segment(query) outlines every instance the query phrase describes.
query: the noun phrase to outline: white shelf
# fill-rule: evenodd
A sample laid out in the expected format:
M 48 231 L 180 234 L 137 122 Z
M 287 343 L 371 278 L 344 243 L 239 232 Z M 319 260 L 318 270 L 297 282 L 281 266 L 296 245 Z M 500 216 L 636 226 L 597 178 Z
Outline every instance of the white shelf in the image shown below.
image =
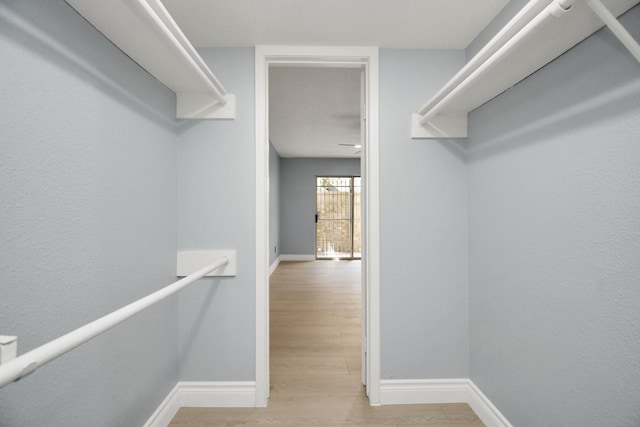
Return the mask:
M 176 93 L 178 118 L 234 119 L 235 115 L 235 95 L 227 94 L 224 88 L 198 54 L 159 0 L 66 0 L 74 9 L 133 60 L 168 88 Z
M 411 138 L 463 138 L 467 136 L 467 114 L 473 110 L 511 87 L 547 64 L 601 28 L 604 24 L 587 4 L 583 0 L 565 1 L 574 4 L 565 11 L 557 4 L 556 0 L 532 0 L 473 58 L 439 91 L 412 116 Z M 640 2 L 640 0 L 603 0 L 602 2 L 616 17 Z M 505 52 L 499 59 L 495 54 Z M 429 116 L 427 121 L 423 124 L 425 116 Z

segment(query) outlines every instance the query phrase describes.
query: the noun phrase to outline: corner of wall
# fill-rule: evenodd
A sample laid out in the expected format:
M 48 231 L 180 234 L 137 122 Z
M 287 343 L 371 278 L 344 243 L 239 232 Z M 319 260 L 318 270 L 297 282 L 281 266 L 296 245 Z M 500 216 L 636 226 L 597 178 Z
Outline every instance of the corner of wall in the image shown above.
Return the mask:
M 404 380 L 382 380 L 380 388 L 381 400 L 381 405 L 404 404 L 432 404 L 467 403 L 483 423 L 488 427 L 512 427 L 511 423 L 504 416 L 470 379 L 465 378 L 457 379 L 426 379 Z
M 249 408 L 256 406 L 256 383 L 252 381 L 240 381 L 236 382 L 179 382 L 172 390 L 144 425 L 144 427 L 167 427 L 181 408 L 186 407 Z

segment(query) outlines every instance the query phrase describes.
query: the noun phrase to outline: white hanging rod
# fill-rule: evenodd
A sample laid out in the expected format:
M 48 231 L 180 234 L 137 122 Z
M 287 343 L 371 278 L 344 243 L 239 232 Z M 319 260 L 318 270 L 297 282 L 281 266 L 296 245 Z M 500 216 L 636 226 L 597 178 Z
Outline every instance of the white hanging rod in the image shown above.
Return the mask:
M 22 355 L 0 366 L 0 388 L 30 374 L 40 367 L 97 336 L 119 324 L 165 298 L 175 293 L 209 273 L 227 264 L 229 259 L 225 255 L 217 261 L 151 294 L 60 337 Z
M 464 90 L 472 84 L 517 47 L 533 33 L 550 17 L 558 17 L 569 11 L 575 0 L 555 0 L 547 6 L 489 57 L 470 74 L 434 105 L 430 102 L 424 105 L 417 113 L 420 114 L 419 123 L 424 124 L 442 111 L 460 92 Z M 496 39 L 504 35 L 499 34 Z
M 116 46 L 161 83 L 176 94 L 176 119 L 234 119 L 236 114 L 236 97 L 232 94 L 228 93 L 187 38 L 160 0 L 65 0 L 73 8 Z
M 635 58 L 640 63 L 640 45 L 629 33 L 612 13 L 598 0 L 586 0 L 586 2 L 594 12 L 606 25 Z
M 467 89 L 474 84 L 498 63 L 522 44 L 545 24 L 549 18 L 558 17 L 570 11 L 572 7 L 578 0 L 554 0 L 545 6 L 546 0 L 533 0 L 517 15 L 509 25 L 502 30 L 441 90 L 418 110 L 417 120 L 420 125 L 424 125 L 432 121 L 438 114 L 442 113 Z M 620 23 L 614 14 L 598 0 L 584 0 L 585 4 L 608 26 L 613 33 L 640 63 L 640 45 Z M 531 18 L 532 12 L 542 9 Z M 637 2 L 626 2 L 630 5 Z
M 169 41 L 170 46 L 190 64 L 195 72 L 201 77 L 203 82 L 207 87 L 215 98 L 222 104 L 226 104 L 227 100 L 226 96 L 227 94 L 226 90 L 204 62 L 183 33 L 164 6 L 159 0 L 135 0 L 133 3 L 140 8 L 142 12 L 141 16 L 150 21 L 155 29 Z

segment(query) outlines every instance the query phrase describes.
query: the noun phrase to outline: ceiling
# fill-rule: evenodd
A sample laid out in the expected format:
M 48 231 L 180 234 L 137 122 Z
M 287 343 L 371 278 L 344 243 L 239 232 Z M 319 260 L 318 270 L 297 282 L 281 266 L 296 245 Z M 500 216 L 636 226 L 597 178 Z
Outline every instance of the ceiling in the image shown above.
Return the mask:
M 388 48 L 464 49 L 503 7 L 509 0 L 163 0 L 164 4 L 185 34 L 195 47 L 233 47 L 267 45 L 377 46 Z
M 272 143 L 281 157 L 359 157 L 360 148 L 354 146 L 361 143 L 360 87 L 360 68 L 339 68 L 271 67 L 269 71 L 269 135 Z
M 465 49 L 509 0 L 162 0 L 166 7 L 194 47 L 248 47 L 258 45 L 363 46 L 376 46 L 387 48 Z M 360 73 L 358 69 L 320 68 L 289 68 L 270 68 L 270 139 L 281 157 L 359 157 L 358 148 L 352 146 L 360 143 Z

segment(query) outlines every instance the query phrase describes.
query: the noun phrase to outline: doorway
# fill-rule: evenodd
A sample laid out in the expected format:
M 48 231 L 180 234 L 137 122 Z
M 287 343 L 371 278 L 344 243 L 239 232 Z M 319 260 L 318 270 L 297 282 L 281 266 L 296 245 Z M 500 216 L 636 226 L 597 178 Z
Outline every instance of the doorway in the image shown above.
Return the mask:
M 256 194 L 256 288 L 256 337 L 255 358 L 256 362 L 255 395 L 255 406 L 266 406 L 269 394 L 269 173 L 269 96 L 268 85 L 269 67 L 273 65 L 335 67 L 355 67 L 363 69 L 365 77 L 363 81 L 363 93 L 366 99 L 363 115 L 365 122 L 363 130 L 367 144 L 362 151 L 361 165 L 362 187 L 362 294 L 363 348 L 364 360 L 362 373 L 371 405 L 380 405 L 380 324 L 379 301 L 380 289 L 379 196 L 378 99 L 378 49 L 370 47 L 315 47 L 293 46 L 257 46 L 255 50 L 256 104 L 255 126 Z
M 316 176 L 316 212 L 315 217 L 316 233 L 316 260 L 348 260 L 361 259 L 362 252 L 361 237 L 361 176 Z

